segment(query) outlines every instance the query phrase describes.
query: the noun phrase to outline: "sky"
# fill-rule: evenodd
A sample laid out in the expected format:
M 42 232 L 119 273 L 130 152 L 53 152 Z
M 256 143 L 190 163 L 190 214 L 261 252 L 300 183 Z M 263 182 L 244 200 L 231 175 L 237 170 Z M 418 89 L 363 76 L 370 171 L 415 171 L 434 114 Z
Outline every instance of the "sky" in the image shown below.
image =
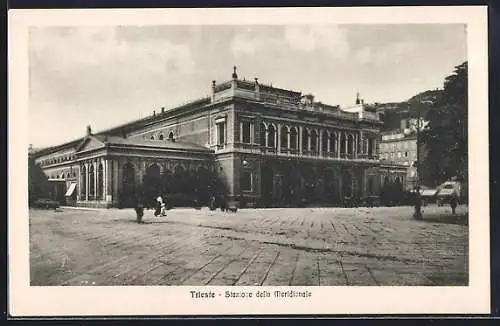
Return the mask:
M 84 136 L 87 124 L 96 132 L 150 115 L 163 107 L 168 108 L 209 95 L 212 81 L 222 82 L 230 79 L 235 65 L 240 78 L 252 80 L 257 76 L 262 83 L 315 95 L 315 100 L 332 105 L 353 105 L 358 91 L 366 103 L 403 101 L 425 90 L 442 88 L 445 77 L 453 72 L 453 68 L 467 59 L 465 26 L 457 24 L 444 24 L 364 25 L 350 25 L 160 26 L 53 27 L 29 27 L 29 141 L 35 148 L 55 145 Z

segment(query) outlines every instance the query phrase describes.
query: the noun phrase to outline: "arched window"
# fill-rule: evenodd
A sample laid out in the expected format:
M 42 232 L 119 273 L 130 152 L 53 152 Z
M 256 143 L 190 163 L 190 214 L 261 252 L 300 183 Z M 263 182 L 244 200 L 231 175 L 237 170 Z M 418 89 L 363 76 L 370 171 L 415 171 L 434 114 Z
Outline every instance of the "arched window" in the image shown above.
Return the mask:
M 94 166 L 92 165 L 90 165 L 89 170 L 89 196 L 94 196 L 95 192 L 94 173 L 95 175 Z
M 374 142 L 372 138 L 369 138 L 367 139 L 368 143 L 368 156 L 371 157 L 373 156 L 374 152 Z
M 156 139 L 155 138 L 153 134 L 150 138 L 152 140 Z
M 330 145 L 329 152 L 334 153 L 338 152 L 337 151 L 338 145 L 338 141 L 337 134 L 333 132 L 331 132 L 330 135 Z
M 66 177 L 67 179 L 71 178 L 71 177 L 70 173 L 67 173 Z
M 159 136 L 159 140 L 164 140 L 164 138 L 163 134 L 160 134 Z
M 275 140 L 276 130 L 274 126 L 275 125 L 270 124 L 268 128 L 268 132 L 267 136 L 268 138 L 268 142 L 267 146 L 270 147 L 275 148 L 276 146 Z
M 298 144 L 297 129 L 294 127 L 292 127 L 290 131 L 290 148 L 295 149 L 299 148 L 298 147 Z
M 173 141 L 174 139 L 174 133 L 172 132 L 170 132 L 168 138 L 169 140 Z
M 280 142 L 281 148 L 286 149 L 289 147 L 288 140 L 288 129 L 286 126 L 282 126 L 280 132 Z
M 80 193 L 82 198 L 85 198 L 87 186 L 86 171 L 86 167 L 84 166 L 82 166 L 80 172 L 81 183 L 80 188 Z
M 374 186 L 373 177 L 369 176 L 367 180 L 367 191 L 368 195 L 372 195 L 374 192 Z
M 260 145 L 262 146 L 266 146 L 266 137 L 267 139 L 266 125 L 263 123 L 261 123 L 259 128 L 260 130 Z
M 318 143 L 317 145 L 318 139 L 318 135 L 316 130 L 312 130 L 311 135 L 311 149 L 310 147 L 311 152 L 317 152 L 318 148 Z
M 321 149 L 323 154 L 326 154 L 328 151 L 328 140 L 329 138 L 328 133 L 327 131 L 323 131 L 321 135 L 322 139 L 322 147 Z
M 303 128 L 302 139 L 302 149 L 303 151 L 307 151 L 309 150 L 308 145 L 308 141 L 310 136 L 309 133 L 308 129 Z
M 347 153 L 346 142 L 346 136 L 343 132 L 340 139 L 340 150 L 341 154 L 345 154 Z
M 191 185 L 186 185 L 185 181 L 184 183 L 185 177 L 185 170 L 181 165 L 177 165 L 174 169 L 173 183 L 174 191 L 184 193 L 186 189 L 186 188 Z
M 97 174 L 98 181 L 97 196 L 100 200 L 102 198 L 104 193 L 103 190 L 104 183 L 103 180 L 103 167 L 102 163 L 99 163 L 98 170 L 98 176 Z
M 348 135 L 348 144 L 347 148 L 348 154 L 353 154 L 354 152 L 354 136 L 352 135 Z

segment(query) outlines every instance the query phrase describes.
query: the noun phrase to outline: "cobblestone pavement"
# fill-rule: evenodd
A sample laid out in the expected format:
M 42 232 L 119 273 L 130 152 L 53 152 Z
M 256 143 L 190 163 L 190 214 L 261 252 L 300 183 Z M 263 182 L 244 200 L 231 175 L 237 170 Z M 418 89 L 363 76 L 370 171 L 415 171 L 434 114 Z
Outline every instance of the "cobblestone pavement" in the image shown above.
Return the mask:
M 136 224 L 134 210 L 80 210 L 63 208 L 58 211 L 30 210 L 30 245 L 31 285 L 270 285 L 277 286 L 302 285 L 468 285 L 468 229 L 465 216 L 465 207 L 459 207 L 457 211 L 462 217 L 452 217 L 449 208 L 430 206 L 424 208 L 424 221 L 411 220 L 412 207 L 353 208 L 317 208 L 245 209 L 232 214 L 216 211 L 188 209 L 175 209 L 168 211 L 167 217 L 155 218 L 152 210 L 144 212 L 146 224 Z

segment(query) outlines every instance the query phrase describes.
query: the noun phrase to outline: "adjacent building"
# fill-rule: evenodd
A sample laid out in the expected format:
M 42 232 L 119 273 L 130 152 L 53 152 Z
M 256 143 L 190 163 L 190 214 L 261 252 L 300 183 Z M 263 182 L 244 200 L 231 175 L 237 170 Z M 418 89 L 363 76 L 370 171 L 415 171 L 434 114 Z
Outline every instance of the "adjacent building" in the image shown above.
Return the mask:
M 133 194 L 139 186 L 149 190 L 148 194 L 161 193 L 186 193 L 204 197 L 215 176 L 227 196 L 243 198 L 246 202 L 266 205 L 271 203 L 292 204 L 305 197 L 311 202 L 338 203 L 345 197 L 375 195 L 379 193 L 380 183 L 379 141 L 382 123 L 375 108 L 364 104 L 358 99 L 352 107 L 344 108 L 315 101 L 313 95 L 262 84 L 257 79 L 250 81 L 239 79 L 235 68 L 230 79 L 220 83 L 212 81 L 212 95 L 169 110 L 162 109 L 145 118 L 94 134 L 89 126 L 83 138 L 60 145 L 36 151 L 32 155 L 52 182 L 60 184 L 66 199 L 78 206 L 106 207 L 131 205 Z

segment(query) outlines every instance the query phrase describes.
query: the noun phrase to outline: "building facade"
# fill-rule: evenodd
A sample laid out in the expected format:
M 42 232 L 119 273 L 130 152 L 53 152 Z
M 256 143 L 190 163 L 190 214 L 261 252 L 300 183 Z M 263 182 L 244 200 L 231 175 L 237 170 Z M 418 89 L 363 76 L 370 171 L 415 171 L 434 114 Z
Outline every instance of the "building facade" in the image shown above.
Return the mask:
M 417 139 L 414 133 L 410 134 L 399 131 L 395 131 L 391 132 L 385 132 L 381 133 L 381 141 L 379 145 L 379 156 L 381 160 L 383 160 L 408 167 L 410 167 L 413 162 L 417 160 Z
M 169 110 L 162 109 L 151 116 L 95 134 L 88 128 L 85 137 L 65 144 L 37 151 L 33 155 L 51 181 L 64 184 L 65 196 L 76 205 L 109 207 L 127 204 L 138 185 L 148 187 L 152 197 L 155 192 L 171 193 L 206 192 L 206 186 L 214 176 L 229 197 L 238 197 L 248 203 L 267 205 L 272 203 L 281 205 L 292 204 L 304 198 L 310 202 L 339 203 L 344 197 L 359 197 L 378 194 L 380 186 L 379 142 L 381 125 L 377 112 L 359 101 L 352 107 L 342 108 L 314 101 L 314 96 L 258 83 L 257 79 L 249 81 L 239 79 L 235 68 L 230 80 L 220 83 L 212 81 L 212 95 Z

